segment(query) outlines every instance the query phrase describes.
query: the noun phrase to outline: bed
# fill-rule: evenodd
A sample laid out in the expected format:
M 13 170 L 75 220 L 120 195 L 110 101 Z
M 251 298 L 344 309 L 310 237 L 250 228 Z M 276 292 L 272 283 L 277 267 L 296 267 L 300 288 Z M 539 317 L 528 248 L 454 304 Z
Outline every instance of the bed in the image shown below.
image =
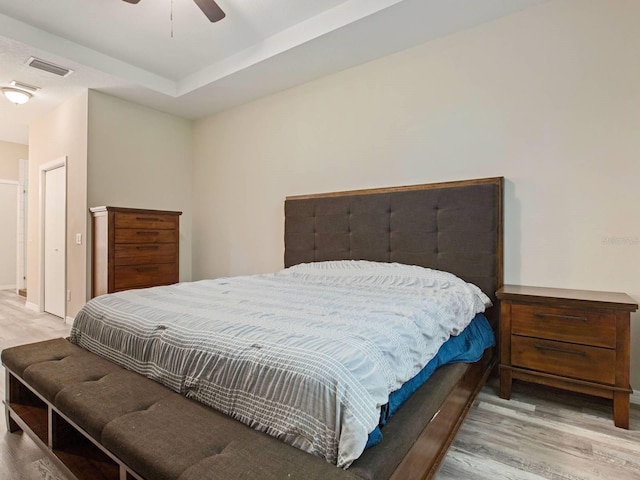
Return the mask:
M 219 383 L 200 383 L 191 373 L 179 379 L 172 366 L 192 364 L 195 370 L 224 372 L 192 349 L 186 349 L 185 344 L 215 344 L 215 350 L 225 352 L 228 338 L 240 336 L 237 327 L 226 325 L 213 336 L 187 341 L 185 332 L 195 330 L 192 316 L 184 329 L 173 318 L 186 315 L 189 299 L 199 303 L 197 289 L 214 288 L 221 295 L 232 296 L 247 289 L 268 316 L 278 316 L 298 300 L 296 296 L 283 296 L 284 307 L 268 296 L 262 298 L 252 290 L 255 283 L 279 281 L 285 290 L 303 277 L 324 280 L 328 276 L 343 281 L 343 264 L 355 265 L 369 276 L 381 269 L 402 270 L 395 280 L 404 278 L 407 269 L 436 269 L 425 282 L 445 286 L 446 292 L 463 290 L 470 303 L 460 307 L 468 317 L 460 332 L 478 312 L 495 299 L 494 292 L 502 285 L 502 178 L 286 198 L 285 205 L 285 270 L 280 275 L 251 277 L 236 286 L 234 279 L 224 279 L 213 286 L 195 283 L 106 296 L 89 303 L 77 316 L 71 336 L 72 342 L 113 362 L 158 381 L 171 388 L 224 411 L 216 402 L 223 389 Z M 489 348 L 475 363 L 455 363 L 442 367 L 407 399 L 406 403 L 384 427 L 384 437 L 381 443 L 363 451 L 363 437 L 346 435 L 335 455 L 323 455 L 326 460 L 344 468 L 362 479 L 427 478 L 433 475 L 472 401 L 496 361 Z M 319 339 L 303 341 L 325 344 L 324 367 L 304 372 L 305 378 L 330 370 L 331 359 L 350 349 L 375 350 L 368 342 L 361 348 L 350 341 L 335 348 L 341 338 L 339 323 L 331 324 L 337 334 L 322 332 Z M 262 332 L 243 346 L 242 357 L 253 357 L 284 357 L 299 346 L 270 342 L 281 350 L 269 349 L 269 338 Z M 359 423 L 366 423 L 368 414 L 360 399 L 373 394 L 336 381 L 337 389 L 348 391 L 342 404 L 357 406 L 351 410 L 335 408 L 335 417 L 354 416 Z M 378 312 L 365 310 L 377 294 L 369 284 L 362 287 L 359 309 L 368 319 Z M 314 426 L 288 443 L 316 454 L 315 447 L 303 444 L 313 433 Z M 147 324 L 150 309 L 163 302 L 168 305 L 167 313 Z M 134 304 L 132 315 L 140 321 L 125 320 L 118 303 Z M 348 283 L 338 287 L 355 293 L 358 289 L 349 269 Z M 381 362 L 367 372 L 366 376 L 375 376 L 386 370 L 386 363 Z M 497 328 L 496 309 L 486 311 L 490 328 Z M 407 314 L 400 320 L 404 323 L 415 316 L 407 296 Z M 364 337 L 374 337 L 378 333 L 361 322 Z M 246 300 L 239 296 L 229 315 L 233 316 Z M 312 300 L 302 298 L 296 310 L 300 310 Z M 385 330 L 380 336 L 385 343 L 393 334 Z M 283 383 L 269 378 L 267 388 Z M 113 326 L 104 321 L 107 316 L 117 319 Z M 355 455 L 350 451 L 350 443 L 358 443 Z M 332 312 L 321 311 L 329 323 Z M 406 297 L 396 297 L 391 302 L 402 303 Z M 200 392 L 211 391 L 212 397 L 200 396 Z M 323 415 L 315 412 L 306 422 Z M 250 425 L 259 421 L 239 418 Z M 152 362 L 141 355 L 151 352 Z M 174 350 L 164 350 L 164 344 L 171 344 Z M 295 336 L 302 333 L 289 326 Z M 421 302 L 418 308 L 423 309 L 428 302 Z M 124 357 L 120 356 L 126 349 L 131 353 Z M 401 383 L 414 376 L 412 371 Z M 271 405 L 260 399 L 269 411 Z M 440 308 L 436 316 L 445 315 Z M 441 343 L 450 335 L 445 332 Z M 181 294 L 188 300 L 177 300 Z

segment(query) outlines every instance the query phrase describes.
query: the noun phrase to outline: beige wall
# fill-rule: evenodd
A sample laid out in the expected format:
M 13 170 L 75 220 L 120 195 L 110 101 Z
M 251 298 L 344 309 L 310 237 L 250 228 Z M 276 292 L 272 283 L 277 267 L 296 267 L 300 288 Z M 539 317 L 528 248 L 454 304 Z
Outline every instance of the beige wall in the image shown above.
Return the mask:
M 88 210 L 90 206 L 107 205 L 176 210 L 184 212 L 181 218 L 180 280 L 191 280 L 191 175 L 192 141 L 191 122 L 103 94 L 91 91 L 70 100 L 30 126 L 29 189 L 27 300 L 33 307 L 40 306 L 40 279 L 39 274 L 40 252 L 40 209 L 38 197 L 41 165 L 67 156 L 67 289 L 71 291 L 71 300 L 67 302 L 66 316 L 72 319 L 90 296 L 90 218 Z M 79 232 L 83 237 L 82 245 L 77 245 L 75 239 Z
M 315 81 L 196 122 L 194 132 L 194 221 L 193 238 L 194 278 L 268 271 L 282 267 L 283 239 L 283 200 L 286 195 L 503 175 L 506 179 L 505 279 L 508 283 L 627 292 L 640 301 L 640 224 L 638 220 L 640 165 L 637 155 L 640 150 L 640 62 L 633 61 L 640 49 L 640 2 L 617 0 L 570 0 L 553 2 Z M 632 315 L 632 384 L 640 388 L 640 314 Z
M 81 233 L 86 239 L 87 223 L 87 181 L 87 116 L 88 94 L 84 93 L 66 102 L 45 116 L 30 125 L 29 144 L 28 238 L 27 245 L 27 302 L 34 306 L 40 306 L 40 277 L 39 273 L 40 253 L 40 206 L 39 202 L 40 166 L 66 156 L 67 192 L 67 259 L 66 286 L 71 292 L 71 299 L 66 306 L 66 315 L 72 317 L 85 302 L 86 294 L 86 254 L 85 245 L 75 245 L 75 233 Z
M 180 280 L 185 281 L 191 280 L 191 262 L 192 142 L 192 122 L 98 92 L 90 91 L 89 97 L 88 207 L 103 205 L 181 211 L 180 256 Z
M 0 141 L 0 179 L 4 180 L 19 181 L 19 159 L 28 160 L 28 146 L 26 145 L 10 142 Z

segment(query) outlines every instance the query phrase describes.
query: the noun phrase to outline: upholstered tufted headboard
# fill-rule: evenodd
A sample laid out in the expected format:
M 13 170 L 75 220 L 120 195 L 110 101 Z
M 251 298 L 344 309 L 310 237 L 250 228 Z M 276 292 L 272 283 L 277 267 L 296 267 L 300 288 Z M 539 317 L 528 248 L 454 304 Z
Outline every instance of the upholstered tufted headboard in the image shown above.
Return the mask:
M 495 302 L 495 291 L 503 284 L 503 240 L 502 219 L 503 177 L 474 180 L 303 196 L 286 197 L 285 206 L 285 266 L 306 262 L 346 259 L 407 263 L 448 271 L 478 286 Z

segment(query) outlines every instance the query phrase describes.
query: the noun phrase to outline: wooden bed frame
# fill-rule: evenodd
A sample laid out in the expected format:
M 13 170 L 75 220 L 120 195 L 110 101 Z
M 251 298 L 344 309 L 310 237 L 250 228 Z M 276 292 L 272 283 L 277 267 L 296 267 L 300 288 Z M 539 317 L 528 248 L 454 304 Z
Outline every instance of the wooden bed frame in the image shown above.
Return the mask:
M 288 197 L 285 202 L 285 265 L 332 259 L 361 259 L 415 264 L 449 271 L 477 285 L 495 302 L 495 291 L 503 284 L 503 237 L 502 216 L 503 178 L 486 179 L 306 196 Z M 348 470 L 331 469 L 331 478 L 356 478 L 403 480 L 420 480 L 433 478 L 475 398 L 496 363 L 495 349 L 488 349 L 481 360 L 473 364 L 448 365 L 439 369 L 425 387 L 418 390 L 385 428 L 383 443 L 366 451 Z M 109 458 L 108 467 L 121 479 L 140 479 L 135 467 L 112 454 L 22 378 L 18 363 L 30 355 L 16 351 L 24 347 L 15 347 L 14 352 L 3 357 L 7 370 L 6 418 L 10 431 L 24 430 L 57 461 L 81 466 L 63 470 L 69 474 L 97 464 L 77 453 L 63 457 L 53 451 L 59 443 L 69 445 L 68 436 L 81 439 Z M 431 386 L 437 385 L 438 376 L 446 387 L 441 388 L 439 405 L 429 405 L 429 409 L 421 408 L 431 396 Z M 486 312 L 495 330 L 498 326 L 497 307 Z M 301 464 L 327 468 L 328 464 L 312 464 L 317 458 L 309 456 Z M 274 451 L 293 448 L 281 443 Z M 12 371 L 6 363 L 11 356 Z M 34 412 L 38 421 L 29 420 Z M 40 361 L 47 359 L 38 353 Z M 411 437 L 404 433 L 412 429 Z M 93 478 L 90 474 L 79 478 Z M 155 478 L 147 474 L 147 480 Z

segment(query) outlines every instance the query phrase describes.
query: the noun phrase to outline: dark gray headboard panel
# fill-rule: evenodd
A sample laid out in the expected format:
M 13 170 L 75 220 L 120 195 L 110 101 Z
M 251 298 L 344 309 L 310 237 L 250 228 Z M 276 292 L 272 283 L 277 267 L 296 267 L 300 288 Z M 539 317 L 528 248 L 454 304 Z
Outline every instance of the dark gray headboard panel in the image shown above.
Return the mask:
M 308 262 L 345 259 L 383 261 L 418 265 L 451 272 L 469 282 L 476 284 L 494 300 L 496 290 L 503 283 L 503 248 L 502 215 L 503 177 L 485 179 L 305 196 L 287 197 L 285 204 L 285 266 Z

